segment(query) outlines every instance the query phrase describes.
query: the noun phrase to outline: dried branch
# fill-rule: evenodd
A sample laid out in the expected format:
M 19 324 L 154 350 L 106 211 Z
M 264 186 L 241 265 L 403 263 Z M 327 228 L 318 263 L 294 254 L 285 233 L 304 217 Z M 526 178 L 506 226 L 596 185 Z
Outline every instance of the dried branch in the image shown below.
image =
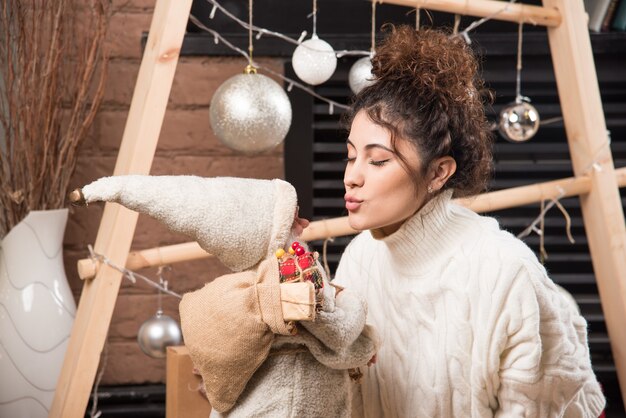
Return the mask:
M 0 4 L 0 240 L 32 210 L 62 209 L 70 179 L 75 169 L 78 150 L 87 136 L 103 97 L 108 58 L 104 46 L 111 10 L 110 0 L 28 0 L 3 0 Z

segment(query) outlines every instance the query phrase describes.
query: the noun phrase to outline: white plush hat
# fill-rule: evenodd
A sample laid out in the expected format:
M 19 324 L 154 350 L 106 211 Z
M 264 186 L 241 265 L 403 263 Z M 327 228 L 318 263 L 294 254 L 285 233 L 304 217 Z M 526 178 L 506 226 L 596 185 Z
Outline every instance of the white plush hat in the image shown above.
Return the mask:
M 165 176 L 126 175 L 101 178 L 82 188 L 84 203 L 99 201 L 117 202 L 132 210 L 147 214 L 161 221 L 173 231 L 185 234 L 196 240 L 203 249 L 219 258 L 225 265 L 235 271 L 241 271 L 254 266 L 262 260 L 284 246 L 289 236 L 295 213 L 297 201 L 296 192 L 292 185 L 280 179 L 266 180 L 225 177 L 205 178 L 194 176 Z

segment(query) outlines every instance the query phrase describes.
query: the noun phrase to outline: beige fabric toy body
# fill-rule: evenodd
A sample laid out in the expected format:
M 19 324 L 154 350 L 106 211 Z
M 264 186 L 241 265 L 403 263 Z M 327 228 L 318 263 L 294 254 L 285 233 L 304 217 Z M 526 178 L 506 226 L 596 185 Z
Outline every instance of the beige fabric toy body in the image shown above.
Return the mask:
M 183 336 L 194 364 L 202 376 L 208 397 L 213 407 L 212 416 L 246 417 L 257 416 L 280 417 L 347 417 L 351 408 L 349 369 L 366 365 L 380 345 L 374 330 L 365 326 L 366 302 L 346 289 L 337 294 L 324 277 L 324 302 L 314 321 L 288 325 L 282 316 L 280 282 L 275 251 L 287 246 L 296 212 L 296 192 L 290 184 L 281 180 L 265 180 L 230 178 L 204 178 L 193 176 L 152 176 L 130 175 L 102 178 L 73 193 L 83 203 L 102 201 L 116 202 L 136 211 L 147 214 L 161 221 L 173 231 L 184 233 L 197 240 L 201 247 L 218 258 L 236 273 L 219 277 L 198 290 L 185 295 L 180 307 Z
M 289 335 L 295 330 L 283 320 L 280 299 L 280 285 L 271 279 L 278 276 L 277 263 L 269 259 L 262 262 L 257 269 L 222 276 L 209 283 L 199 290 L 185 294 L 179 306 L 182 331 L 194 365 L 203 378 L 206 394 L 213 408 L 222 411 L 228 410 L 234 405 L 249 379 L 268 356 L 275 334 L 284 334 Z
M 365 325 L 366 303 L 362 298 L 347 289 L 340 292 L 335 299 L 332 291 L 325 294 L 324 310 L 319 312 L 314 322 L 299 322 L 297 335 L 291 336 L 276 336 L 268 357 L 252 377 L 234 407 L 225 413 L 220 413 L 216 410 L 212 411 L 211 418 L 276 417 L 301 417 L 305 418 L 326 417 L 341 418 L 350 416 L 352 400 L 350 386 L 356 384 L 350 377 L 348 370 L 367 365 L 377 350 L 380 342 L 373 329 Z

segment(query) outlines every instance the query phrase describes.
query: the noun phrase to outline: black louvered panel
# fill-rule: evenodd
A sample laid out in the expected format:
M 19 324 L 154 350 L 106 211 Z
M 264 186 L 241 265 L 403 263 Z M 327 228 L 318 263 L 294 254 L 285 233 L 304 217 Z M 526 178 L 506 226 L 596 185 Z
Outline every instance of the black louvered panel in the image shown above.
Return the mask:
M 622 416 L 623 410 L 608 338 L 585 233 L 579 198 L 573 197 L 560 200 L 571 218 L 571 230 L 575 243 L 570 243 L 566 235 L 566 219 L 555 206 L 545 217 L 545 246 L 548 256 L 545 265 L 552 279 L 573 294 L 589 325 L 589 342 L 595 371 L 602 382 L 612 405 L 617 411 L 613 416 Z M 510 143 L 497 136 L 494 146 L 496 169 L 489 190 L 498 190 L 573 176 L 568 146 L 563 123 L 559 121 L 541 127 L 536 137 L 526 143 L 516 144 Z M 342 181 L 344 166 L 346 132 L 341 125 L 339 111 L 330 116 L 328 104 L 316 101 L 313 106 L 314 115 L 313 170 L 313 219 L 321 219 L 347 215 L 343 200 L 344 190 Z M 616 167 L 626 167 L 626 53 L 622 36 L 622 46 L 615 47 L 615 33 L 603 37 L 598 35 L 592 39 L 596 53 L 595 59 L 607 125 L 611 133 L 611 147 Z M 525 50 L 522 78 L 522 94 L 530 98 L 544 120 L 562 116 L 545 34 L 532 34 L 527 42 L 537 47 L 535 51 Z M 487 109 L 489 120 L 494 121 L 501 108 L 513 100 L 515 95 L 515 36 L 507 33 L 498 44 L 480 37 L 475 46 L 484 53 L 483 72 L 487 84 L 496 94 L 495 103 Z M 540 213 L 540 204 L 534 204 L 487 214 L 497 218 L 504 229 L 516 234 L 524 230 Z M 344 103 L 349 102 L 350 93 L 347 83 L 347 75 L 353 59 L 341 59 L 337 72 L 331 81 L 317 89 L 318 93 Z M 331 271 L 335 270 L 341 253 L 352 237 L 341 237 L 327 243 L 327 257 Z M 523 240 L 538 254 L 540 237 L 533 233 Z M 622 191 L 622 203 L 626 206 L 626 194 Z M 315 242 L 315 246 L 321 250 L 323 242 Z

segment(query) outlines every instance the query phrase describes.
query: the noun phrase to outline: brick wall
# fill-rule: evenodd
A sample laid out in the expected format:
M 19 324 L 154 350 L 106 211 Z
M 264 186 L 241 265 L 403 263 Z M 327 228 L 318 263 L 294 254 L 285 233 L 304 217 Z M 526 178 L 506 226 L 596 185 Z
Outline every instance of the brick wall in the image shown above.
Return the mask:
M 209 121 L 209 106 L 212 95 L 219 85 L 231 76 L 240 73 L 246 64 L 243 58 L 209 57 L 183 58 L 179 61 L 151 173 L 155 175 L 172 174 L 190 174 L 202 176 L 233 176 L 263 178 L 283 177 L 283 158 L 282 147 L 253 157 L 242 156 L 221 145 L 211 131 Z M 113 0 L 115 13 L 111 22 L 108 37 L 108 45 L 111 55 L 104 101 L 89 138 L 81 149 L 71 188 L 82 186 L 100 177 L 112 175 L 115 164 L 141 60 L 141 36 L 149 27 L 155 0 Z M 133 285 L 124 279 L 117 301 L 108 335 L 108 360 L 102 384 L 114 385 L 165 381 L 165 360 L 153 359 L 143 354 L 136 343 L 136 335 L 141 324 L 157 311 L 157 292 L 146 285 Z M 104 205 L 90 205 L 89 208 L 71 208 L 65 239 L 65 266 L 70 285 L 78 302 L 82 287 L 76 271 L 76 261 L 87 256 L 87 244 L 94 244 Z M 167 275 L 172 290 L 181 293 L 195 289 L 227 271 L 216 259 L 206 259 L 174 265 Z M 185 236 L 169 233 L 160 223 L 140 214 L 132 248 L 141 249 L 189 241 Z M 164 313 L 178 319 L 178 300 L 169 296 L 163 296 Z M 276 71 L 282 71 L 282 63 L 278 60 L 260 58 L 260 62 Z M 147 269 L 140 272 L 149 277 L 155 277 L 156 269 Z

